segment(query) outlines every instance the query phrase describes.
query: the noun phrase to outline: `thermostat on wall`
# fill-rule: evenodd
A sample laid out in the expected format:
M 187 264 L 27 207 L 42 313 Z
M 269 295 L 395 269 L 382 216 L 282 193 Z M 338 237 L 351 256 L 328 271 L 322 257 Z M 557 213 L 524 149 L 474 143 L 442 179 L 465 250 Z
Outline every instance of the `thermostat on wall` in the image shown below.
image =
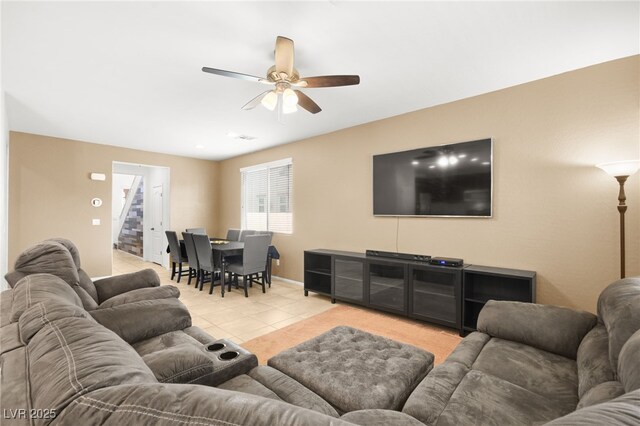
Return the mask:
M 93 198 L 91 201 L 92 206 L 96 207 L 100 207 L 102 204 L 102 200 L 99 198 Z

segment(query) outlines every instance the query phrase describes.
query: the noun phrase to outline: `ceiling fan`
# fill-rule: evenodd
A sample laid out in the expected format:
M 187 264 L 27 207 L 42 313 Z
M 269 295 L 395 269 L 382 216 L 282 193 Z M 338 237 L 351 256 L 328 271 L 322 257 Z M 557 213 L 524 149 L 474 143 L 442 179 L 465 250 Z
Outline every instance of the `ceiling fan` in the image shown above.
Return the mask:
M 262 93 L 254 98 L 242 107 L 243 110 L 250 110 L 261 104 L 272 112 L 277 106 L 279 114 L 295 112 L 298 105 L 314 115 L 322 110 L 311 98 L 296 88 L 312 88 L 346 86 L 359 84 L 360 80 L 359 75 L 344 75 L 301 77 L 294 67 L 294 42 L 289 38 L 278 36 L 276 40 L 275 51 L 275 65 L 267 70 L 266 78 L 208 67 L 203 67 L 202 71 L 223 76 L 258 82 L 276 87 Z

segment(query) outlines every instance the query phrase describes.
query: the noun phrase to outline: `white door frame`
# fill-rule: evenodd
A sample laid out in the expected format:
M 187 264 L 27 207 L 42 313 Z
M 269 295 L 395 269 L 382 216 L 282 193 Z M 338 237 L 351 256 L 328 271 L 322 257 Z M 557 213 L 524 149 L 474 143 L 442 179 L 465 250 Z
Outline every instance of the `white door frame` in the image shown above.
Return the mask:
M 138 174 L 144 176 L 144 210 L 149 213 L 152 208 L 152 196 L 147 196 L 147 192 L 154 186 L 162 185 L 163 189 L 163 206 L 162 210 L 163 217 L 162 221 L 163 229 L 171 229 L 170 224 L 170 167 L 112 161 L 112 173 Z M 143 259 L 152 263 L 151 249 L 152 251 L 152 240 L 151 221 L 143 220 Z M 163 250 L 162 263 L 162 267 L 169 268 L 169 255 Z

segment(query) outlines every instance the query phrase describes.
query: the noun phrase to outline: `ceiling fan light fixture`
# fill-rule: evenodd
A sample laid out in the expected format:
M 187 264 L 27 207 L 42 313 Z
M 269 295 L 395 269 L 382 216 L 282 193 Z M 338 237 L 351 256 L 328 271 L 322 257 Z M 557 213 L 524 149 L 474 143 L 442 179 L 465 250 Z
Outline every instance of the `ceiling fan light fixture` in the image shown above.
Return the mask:
M 271 111 L 272 111 L 276 108 L 278 100 L 278 97 L 275 91 L 272 91 L 265 95 L 261 101 L 261 104 L 266 108 Z
M 294 107 L 297 105 L 299 99 L 295 92 L 290 88 L 286 88 L 283 92 L 283 101 L 285 106 Z
M 289 105 L 288 106 L 286 102 L 283 102 L 282 108 L 282 112 L 285 114 L 288 114 L 296 112 L 298 109 L 296 104 Z

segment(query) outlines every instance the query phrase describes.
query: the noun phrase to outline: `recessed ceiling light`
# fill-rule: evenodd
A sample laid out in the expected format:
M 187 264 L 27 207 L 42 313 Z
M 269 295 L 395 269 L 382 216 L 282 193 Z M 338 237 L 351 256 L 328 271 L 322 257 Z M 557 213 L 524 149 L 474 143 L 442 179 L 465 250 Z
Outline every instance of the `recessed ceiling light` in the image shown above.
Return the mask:
M 469 161 L 475 162 L 479 159 L 477 158 L 473 158 Z
M 481 163 L 483 164 L 481 165 L 490 165 L 490 162 L 486 161 Z
M 460 154 L 459 153 L 458 158 L 466 158 L 467 155 L 465 154 Z
M 415 160 L 414 160 L 410 163 L 415 166 L 419 165 L 419 161 Z
M 196 148 L 199 149 L 203 149 L 204 147 L 204 145 L 200 144 L 196 145 Z
M 429 169 L 433 169 L 437 166 L 434 165 L 431 165 L 430 164 Z

